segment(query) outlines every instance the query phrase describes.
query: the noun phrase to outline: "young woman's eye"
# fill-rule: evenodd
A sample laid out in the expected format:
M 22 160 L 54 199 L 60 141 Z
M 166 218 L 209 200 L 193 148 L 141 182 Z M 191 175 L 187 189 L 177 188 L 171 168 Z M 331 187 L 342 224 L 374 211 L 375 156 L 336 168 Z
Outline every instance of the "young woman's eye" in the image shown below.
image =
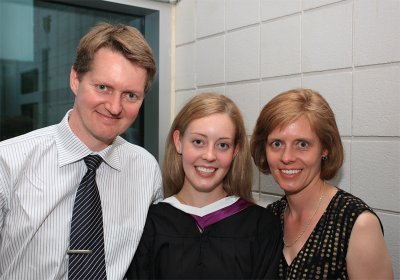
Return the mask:
M 218 145 L 221 150 L 225 150 L 229 149 L 230 145 L 227 143 L 222 143 L 218 144 Z
M 192 141 L 193 144 L 197 146 L 199 146 L 203 143 L 200 139 L 196 139 Z

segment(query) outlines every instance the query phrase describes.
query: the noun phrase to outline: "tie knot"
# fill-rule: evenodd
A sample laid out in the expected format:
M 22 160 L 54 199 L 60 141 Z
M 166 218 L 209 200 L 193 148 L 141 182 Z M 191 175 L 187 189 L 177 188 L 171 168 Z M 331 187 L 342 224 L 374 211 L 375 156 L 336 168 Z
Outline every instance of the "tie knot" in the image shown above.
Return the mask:
M 98 155 L 89 155 L 84 158 L 84 160 L 86 165 L 89 170 L 93 170 L 93 171 L 97 169 L 101 163 L 102 162 L 102 158 Z

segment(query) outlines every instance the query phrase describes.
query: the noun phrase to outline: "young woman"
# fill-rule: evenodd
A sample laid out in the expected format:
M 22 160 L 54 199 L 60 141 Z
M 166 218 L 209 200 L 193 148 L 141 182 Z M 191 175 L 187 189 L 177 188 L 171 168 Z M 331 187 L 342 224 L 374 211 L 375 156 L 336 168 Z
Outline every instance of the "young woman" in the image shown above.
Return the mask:
M 251 141 L 251 152 L 255 163 L 261 172 L 272 175 L 275 180 L 285 192 L 285 196 L 268 207 L 280 218 L 283 231 L 284 250 L 279 269 L 279 279 L 393 279 L 393 274 L 390 259 L 383 236 L 383 231 L 378 217 L 362 200 L 326 182 L 334 177 L 342 164 L 344 156 L 341 140 L 333 112 L 323 97 L 316 92 L 308 89 L 299 89 L 285 92 L 273 98 L 261 111 Z
M 143 235 L 130 268 L 127 274 L 128 279 L 138 278 L 213 279 L 247 279 L 276 278 L 282 245 L 279 221 L 272 213 L 264 208 L 254 204 L 251 191 L 252 183 L 252 165 L 247 137 L 241 114 L 236 105 L 227 97 L 212 93 L 203 93 L 195 97 L 186 104 L 175 118 L 169 133 L 166 145 L 166 153 L 163 166 L 163 177 L 165 200 L 150 207 Z

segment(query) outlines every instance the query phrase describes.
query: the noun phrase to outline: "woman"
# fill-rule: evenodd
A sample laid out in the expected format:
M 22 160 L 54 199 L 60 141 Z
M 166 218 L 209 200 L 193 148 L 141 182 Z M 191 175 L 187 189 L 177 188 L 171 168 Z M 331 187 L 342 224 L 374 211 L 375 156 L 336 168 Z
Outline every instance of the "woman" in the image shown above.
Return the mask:
M 203 93 L 190 100 L 177 115 L 171 127 L 167 140 L 163 171 L 164 190 L 166 199 L 160 203 L 150 207 L 143 235 L 135 256 L 127 274 L 127 278 L 224 279 L 247 279 L 276 278 L 282 245 L 279 221 L 270 211 L 253 203 L 251 188 L 252 184 L 251 156 L 241 113 L 235 104 L 225 96 L 211 93 Z
M 362 200 L 326 182 L 334 177 L 343 163 L 344 153 L 334 115 L 329 105 L 319 93 L 308 89 L 298 89 L 279 94 L 264 107 L 259 116 L 251 141 L 251 152 L 255 163 L 261 172 L 272 175 L 275 180 L 285 192 L 285 197 L 268 206 L 280 219 L 283 230 L 284 249 L 279 268 L 279 278 L 292 279 L 346 279 L 350 278 L 361 279 L 393 279 L 393 273 L 379 218 Z

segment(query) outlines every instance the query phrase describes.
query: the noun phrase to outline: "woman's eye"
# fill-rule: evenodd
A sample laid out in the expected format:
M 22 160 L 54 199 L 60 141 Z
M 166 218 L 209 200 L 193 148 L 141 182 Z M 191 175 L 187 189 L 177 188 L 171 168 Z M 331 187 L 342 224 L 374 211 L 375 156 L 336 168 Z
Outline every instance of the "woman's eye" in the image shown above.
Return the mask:
M 194 139 L 196 140 L 193 140 L 193 144 L 198 146 L 202 144 L 202 141 L 198 139 Z
M 229 149 L 230 145 L 226 143 L 222 143 L 218 144 L 219 148 L 223 150 L 225 150 Z
M 309 147 L 309 143 L 306 141 L 299 141 L 299 143 L 298 144 L 301 149 L 305 149 Z
M 277 148 L 281 147 L 282 143 L 280 141 L 276 140 L 272 142 L 271 145 L 273 148 Z

